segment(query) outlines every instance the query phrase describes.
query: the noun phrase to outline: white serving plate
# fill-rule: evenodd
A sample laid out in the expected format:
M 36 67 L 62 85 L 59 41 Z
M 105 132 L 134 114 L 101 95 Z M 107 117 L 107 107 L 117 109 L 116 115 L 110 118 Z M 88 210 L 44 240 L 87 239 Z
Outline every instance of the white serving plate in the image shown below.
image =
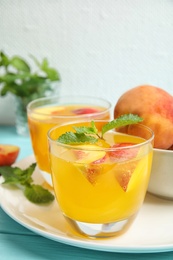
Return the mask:
M 128 231 L 124 234 L 118 237 L 102 239 L 89 239 L 73 231 L 64 218 L 61 213 L 57 202 L 55 201 L 48 206 L 41 206 L 30 203 L 23 195 L 22 191 L 5 187 L 4 185 L 0 184 L 0 203 L 3 210 L 14 220 L 30 230 L 42 236 L 52 240 L 77 247 L 90 249 L 94 250 L 114 252 L 133 253 L 143 253 L 173 251 L 173 202 L 171 201 L 160 199 L 147 193 L 145 201 L 136 219 Z M 29 156 L 16 164 L 17 167 L 25 168 L 35 161 L 33 156 Z M 34 179 L 35 183 L 42 183 L 44 182 L 43 178 L 36 169 L 34 173 Z

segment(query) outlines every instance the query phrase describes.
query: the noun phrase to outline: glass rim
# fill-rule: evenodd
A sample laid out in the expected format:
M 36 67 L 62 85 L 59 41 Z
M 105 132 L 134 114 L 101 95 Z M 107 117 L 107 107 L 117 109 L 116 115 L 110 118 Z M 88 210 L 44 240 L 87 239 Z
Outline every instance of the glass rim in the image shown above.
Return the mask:
M 68 148 L 70 148 L 74 150 L 78 150 L 93 151 L 103 151 L 107 152 L 112 151 L 116 151 L 134 149 L 139 147 L 144 146 L 149 143 L 151 143 L 154 139 L 154 131 L 146 125 L 138 123 L 132 125 L 136 125 L 140 126 L 148 131 L 151 135 L 147 140 L 145 138 L 143 142 L 127 146 L 117 147 L 112 147 L 106 148 L 98 146 L 98 149 L 96 148 L 91 149 L 91 148 L 82 148 L 83 145 L 88 145 L 86 143 L 78 144 L 74 145 L 70 144 L 66 144 L 58 142 L 57 140 L 53 140 L 50 135 L 52 131 L 53 131 L 56 129 L 66 125 L 71 125 L 77 123 L 85 122 L 89 122 L 91 121 L 83 120 L 82 121 L 78 121 L 70 122 L 59 125 L 57 125 L 53 127 L 47 132 L 47 136 L 48 140 L 52 143 L 54 143 L 62 147 L 70 149 Z M 94 120 L 94 122 L 107 122 L 112 120 Z M 120 132 L 116 132 L 124 135 L 128 135 L 130 134 L 125 134 Z M 139 137 L 136 135 L 132 135 L 130 136 Z M 94 145 L 96 144 L 92 143 L 90 145 Z M 113 130 L 114 129 L 108 131 L 108 132 Z M 154 147 L 153 148 L 154 150 Z
M 54 118 L 71 118 L 75 119 L 80 118 L 84 116 L 87 117 L 101 115 L 106 113 L 111 110 L 112 106 L 111 102 L 101 97 L 87 96 L 81 95 L 75 96 L 77 95 L 66 95 L 62 96 L 56 95 L 57 96 L 52 96 L 39 98 L 31 101 L 32 102 L 29 102 L 26 108 L 27 108 L 27 112 L 28 114 L 32 112 L 33 113 L 36 115 L 44 116 L 46 115 L 49 119 L 49 117 Z M 104 102 L 107 104 L 107 108 L 103 106 L 104 110 L 93 113 L 84 114 L 76 115 L 51 115 L 39 112 L 33 112 L 33 110 L 32 106 L 37 103 L 51 100 L 54 101 L 55 99 L 55 103 L 57 103 L 57 105 L 63 105 L 63 102 L 62 104 L 58 104 L 58 98 L 59 100 L 66 99 L 73 100 L 73 98 L 78 99 L 85 99 L 89 101 L 92 99 L 97 101 Z M 71 104 L 72 105 L 79 104 L 81 103 L 76 103 L 72 101 Z M 92 105 L 95 106 L 97 105 L 93 103 L 89 104 L 88 102 L 88 105 Z M 44 103 L 43 105 L 39 105 L 37 108 L 44 106 Z M 48 105 L 49 105 L 49 103 L 45 104 Z M 36 108 L 35 106 L 34 108 Z M 57 102 L 56 101 L 57 99 Z M 51 103 L 50 104 L 51 106 Z M 53 103 L 52 104 L 53 106 Z M 98 105 L 99 107 L 99 104 Z M 100 105 L 101 107 L 101 104 Z

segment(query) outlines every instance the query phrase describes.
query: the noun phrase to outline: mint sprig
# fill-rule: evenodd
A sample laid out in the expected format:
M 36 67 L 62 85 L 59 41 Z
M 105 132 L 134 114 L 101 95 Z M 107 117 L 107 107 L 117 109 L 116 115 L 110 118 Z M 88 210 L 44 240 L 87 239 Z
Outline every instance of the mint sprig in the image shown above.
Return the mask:
M 17 187 L 22 190 L 23 190 L 24 194 L 28 200 L 32 202 L 37 204 L 48 203 L 54 200 L 54 197 L 52 193 L 45 189 L 40 185 L 37 185 L 33 183 L 32 175 L 35 169 L 37 163 L 33 163 L 27 168 L 23 170 L 22 169 L 18 167 L 4 166 L 0 167 L 0 174 L 3 176 L 4 180 L 3 184 L 13 185 Z
M 67 144 L 74 144 L 89 143 L 93 143 L 97 142 L 97 138 L 93 137 L 95 136 L 90 136 L 83 133 L 76 133 L 70 132 L 66 132 L 66 133 L 60 136 L 58 140 L 60 143 Z
M 33 185 L 26 186 L 25 191 L 24 189 L 24 194 L 28 200 L 34 203 L 39 204 L 46 203 L 50 202 L 54 200 L 54 198 L 53 194 L 48 191 L 48 190 L 43 188 L 42 186 L 33 184 Z
M 137 115 L 131 114 L 124 114 L 126 115 L 121 115 L 121 116 L 106 124 L 102 127 L 102 138 L 104 134 L 108 131 L 112 129 L 121 127 L 133 124 L 136 124 L 143 121 L 143 119 Z
M 121 115 L 121 116 L 109 122 L 102 127 L 101 131 L 101 135 L 98 134 L 98 129 L 97 129 L 94 121 L 91 121 L 91 126 L 87 127 L 86 126 L 74 127 L 72 128 L 77 132 L 67 132 L 60 136 L 57 141 L 64 144 L 72 144 L 95 143 L 99 140 L 97 139 L 104 139 L 103 137 L 106 132 L 112 129 L 118 128 L 124 126 L 130 125 L 132 124 L 136 124 L 143 121 L 143 119 L 137 115 L 131 114 L 124 114 L 126 115 Z
M 91 121 L 91 127 L 81 126 L 83 127 L 73 127 L 76 131 L 76 133 L 80 134 L 84 133 L 82 134 L 98 134 L 98 130 L 95 125 L 94 121 Z

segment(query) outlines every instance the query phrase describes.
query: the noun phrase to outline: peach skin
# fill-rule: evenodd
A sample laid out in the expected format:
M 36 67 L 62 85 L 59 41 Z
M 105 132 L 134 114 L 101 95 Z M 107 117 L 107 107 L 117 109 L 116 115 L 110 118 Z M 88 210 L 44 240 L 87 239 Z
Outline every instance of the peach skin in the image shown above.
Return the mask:
M 0 166 L 9 166 L 13 164 L 16 160 L 18 156 L 20 149 L 18 146 L 6 144 L 0 144 Z
M 151 128 L 154 132 L 155 136 L 154 147 L 161 149 L 170 149 L 173 144 L 173 96 L 164 90 L 158 87 L 150 85 L 142 85 L 133 88 L 124 93 L 118 100 L 114 108 L 114 118 L 116 118 L 123 114 L 132 113 L 138 115 L 144 119 L 142 123 L 143 124 Z

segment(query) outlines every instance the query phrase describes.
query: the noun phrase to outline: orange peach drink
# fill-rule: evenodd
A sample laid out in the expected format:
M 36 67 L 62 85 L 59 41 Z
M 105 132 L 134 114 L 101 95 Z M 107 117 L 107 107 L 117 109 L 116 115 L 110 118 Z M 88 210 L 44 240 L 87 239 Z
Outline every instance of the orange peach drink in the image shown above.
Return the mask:
M 149 179 L 152 159 L 152 144 L 141 137 L 118 133 L 114 131 L 110 131 L 105 134 L 104 140 L 99 141 L 95 144 L 65 145 L 59 143 L 55 141 L 50 143 L 50 158 L 54 190 L 59 204 L 64 215 L 70 219 L 77 221 L 88 223 L 110 223 L 131 218 L 137 213 L 143 202 L 145 195 Z M 49 135 L 53 139 L 67 130 L 65 126 L 56 130 L 56 136 L 53 132 Z
M 28 108 L 28 122 L 29 126 L 32 145 L 36 159 L 39 168 L 43 174 L 50 174 L 50 168 L 48 156 L 48 152 L 47 133 L 49 129 L 56 125 L 59 125 L 65 122 L 67 122 L 86 118 L 90 119 L 92 118 L 105 119 L 110 119 L 110 113 L 109 108 L 102 106 L 93 105 L 87 104 L 80 105 L 76 104 L 72 105 L 68 104 L 64 105 L 49 105 L 51 106 L 46 105 L 47 99 L 45 99 L 45 106 L 40 104 L 44 103 L 44 99 L 40 99 L 39 106 L 34 105 L 35 101 L 31 103 Z M 46 176 L 48 182 L 50 182 L 49 177 Z M 75 103 L 75 100 L 72 99 L 71 103 Z M 94 105 L 94 100 L 93 102 L 91 98 L 91 103 L 92 101 Z M 95 99 L 96 103 L 97 105 L 97 99 Z M 32 108 L 32 103 L 34 104 Z M 53 99 L 55 104 L 54 97 Z M 80 97 L 79 100 L 80 102 Z

